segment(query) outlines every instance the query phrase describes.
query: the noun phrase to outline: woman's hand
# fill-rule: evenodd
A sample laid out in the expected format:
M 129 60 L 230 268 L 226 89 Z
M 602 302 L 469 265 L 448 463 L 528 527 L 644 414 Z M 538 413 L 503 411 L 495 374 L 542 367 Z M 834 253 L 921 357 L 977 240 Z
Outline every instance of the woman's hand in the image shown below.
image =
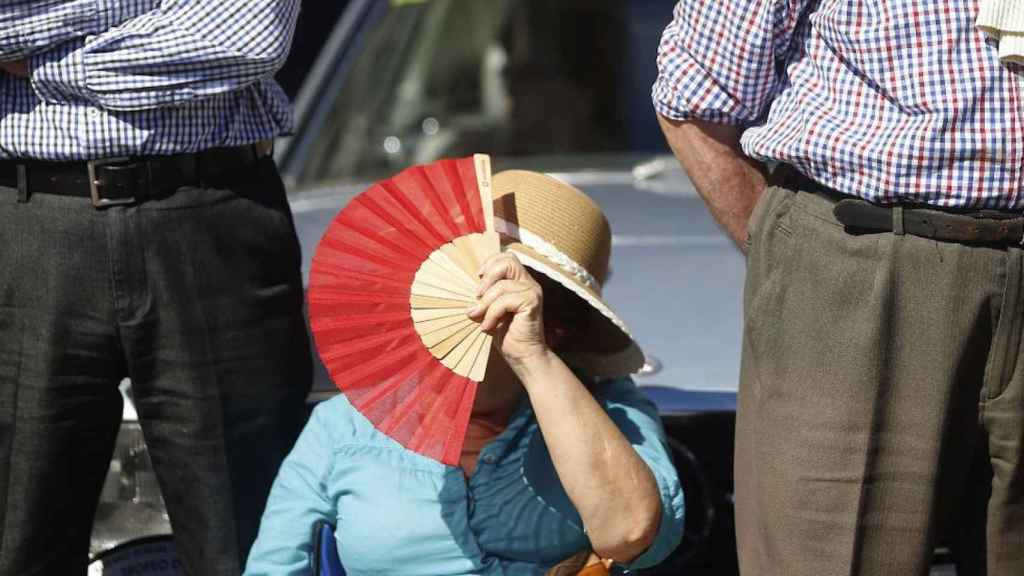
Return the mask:
M 482 266 L 480 272 L 481 281 L 478 291 L 479 303 L 467 312 L 470 318 L 480 322 L 483 331 L 494 335 L 504 358 L 513 367 L 520 366 L 534 359 L 543 358 L 549 350 L 545 337 L 543 319 L 543 293 L 541 287 L 512 253 L 502 253 L 491 257 Z

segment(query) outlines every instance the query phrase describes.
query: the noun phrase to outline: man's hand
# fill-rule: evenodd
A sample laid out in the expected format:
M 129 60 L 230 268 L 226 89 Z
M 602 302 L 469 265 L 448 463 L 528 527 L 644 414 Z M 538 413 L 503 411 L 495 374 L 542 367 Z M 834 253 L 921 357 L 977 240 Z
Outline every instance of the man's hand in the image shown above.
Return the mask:
M 766 181 L 762 165 L 745 156 L 739 148 L 740 129 L 734 126 L 714 124 L 697 120 L 682 122 L 667 119 L 659 115 L 658 120 L 670 146 L 697 190 L 708 206 L 712 215 L 739 247 L 744 251 L 749 218 L 757 201 L 766 187 Z
M 0 62 L 0 69 L 11 75 L 22 78 L 28 78 L 30 73 L 28 58 L 17 60 L 4 62 Z

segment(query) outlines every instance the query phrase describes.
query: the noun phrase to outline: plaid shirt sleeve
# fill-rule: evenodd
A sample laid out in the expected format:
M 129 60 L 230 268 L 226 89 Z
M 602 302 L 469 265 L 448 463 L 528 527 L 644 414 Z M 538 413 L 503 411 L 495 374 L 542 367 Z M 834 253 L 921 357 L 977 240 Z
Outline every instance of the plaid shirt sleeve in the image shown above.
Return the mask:
M 107 30 L 151 8 L 155 0 L 3 0 L 0 4 L 0 61 L 18 60 L 49 49 L 66 41 Z
M 652 91 L 654 106 L 658 114 L 673 120 L 697 119 L 724 124 L 742 124 L 755 122 L 763 115 L 778 86 L 778 65 L 785 60 L 793 34 L 802 14 L 812 0 L 679 0 L 672 21 L 663 34 L 657 54 L 658 76 Z
M 300 0 L 163 0 L 160 7 L 128 20 L 124 24 L 90 37 L 71 41 L 55 49 L 35 56 L 32 62 L 32 84 L 38 96 L 49 103 L 84 101 L 108 110 L 142 110 L 173 106 L 238 90 L 270 76 L 284 64 L 291 43 Z

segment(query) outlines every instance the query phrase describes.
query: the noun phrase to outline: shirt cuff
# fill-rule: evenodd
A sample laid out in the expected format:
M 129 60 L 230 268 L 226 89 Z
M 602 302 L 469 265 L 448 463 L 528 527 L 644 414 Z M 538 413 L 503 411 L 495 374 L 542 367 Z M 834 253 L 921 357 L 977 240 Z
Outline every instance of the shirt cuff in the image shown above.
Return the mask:
M 72 101 L 91 100 L 86 84 L 86 72 L 83 59 L 84 40 L 74 40 L 63 44 L 51 50 L 32 56 L 30 63 L 32 85 L 38 97 L 48 103 L 66 103 Z
M 652 100 L 655 111 L 661 116 L 670 120 L 679 121 L 700 120 L 717 124 L 732 125 L 740 125 L 747 124 L 746 120 L 720 110 L 711 109 L 691 108 L 685 105 L 685 98 L 675 90 L 668 86 L 668 82 L 663 81 L 659 78 L 652 87 Z

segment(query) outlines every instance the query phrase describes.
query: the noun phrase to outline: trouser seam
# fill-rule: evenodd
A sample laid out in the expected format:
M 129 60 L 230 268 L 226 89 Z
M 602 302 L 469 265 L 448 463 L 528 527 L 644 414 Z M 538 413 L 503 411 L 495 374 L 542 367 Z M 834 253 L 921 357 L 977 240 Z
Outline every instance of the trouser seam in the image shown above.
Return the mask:
M 11 401 L 11 436 L 8 451 L 8 461 L 4 471 L 5 477 L 3 500 L 3 524 L 0 528 L 0 567 L 2 567 L 5 560 L 10 560 L 11 554 L 7 544 L 11 533 L 10 526 L 12 515 L 8 514 L 11 491 L 11 477 L 15 466 L 14 462 L 15 444 L 18 438 L 19 406 L 19 400 L 24 362 L 25 322 L 23 314 L 19 314 L 17 321 L 13 323 L 17 331 L 17 364 L 15 368 L 14 380 L 15 384 Z M 24 257 L 24 252 L 16 247 L 16 269 L 22 269 L 18 260 Z
M 11 437 L 8 452 L 8 463 L 5 467 L 5 490 L 3 504 L 4 510 L 8 510 L 11 492 L 11 475 L 14 467 L 13 456 L 15 449 L 15 443 L 18 438 L 18 413 L 24 355 L 24 319 L 17 322 L 18 338 L 17 365 L 15 371 L 15 382 L 11 412 Z M 10 534 L 9 523 L 12 516 L 4 512 L 3 532 L 0 536 L 0 566 L 2 566 L 4 558 L 10 558 L 10 554 L 7 548 L 7 541 Z
M 1016 349 L 1020 347 L 1019 327 L 1014 325 L 1019 317 L 1024 311 L 1020 307 L 1021 294 L 1019 289 L 1022 279 L 1022 259 L 1024 251 L 1012 250 L 1007 253 L 1006 264 L 1003 270 L 1003 290 L 991 348 L 984 371 L 980 407 L 983 408 L 987 402 L 997 400 L 1008 387 L 1016 367 L 1018 354 Z

